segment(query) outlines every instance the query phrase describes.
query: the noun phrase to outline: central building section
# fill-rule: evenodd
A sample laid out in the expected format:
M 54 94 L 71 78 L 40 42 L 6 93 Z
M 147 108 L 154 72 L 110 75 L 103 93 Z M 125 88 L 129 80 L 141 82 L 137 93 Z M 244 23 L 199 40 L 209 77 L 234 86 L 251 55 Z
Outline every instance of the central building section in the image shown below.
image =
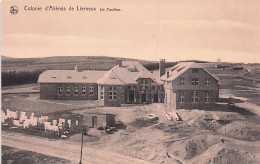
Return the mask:
M 121 106 L 121 104 L 131 104 L 160 102 L 164 102 L 164 93 L 163 82 L 159 78 L 159 77 L 153 74 L 144 67 L 139 63 L 134 61 L 128 61 L 116 60 L 116 66 L 107 72 L 106 72 L 104 76 L 97 81 L 98 87 L 98 98 L 100 105 L 109 106 Z

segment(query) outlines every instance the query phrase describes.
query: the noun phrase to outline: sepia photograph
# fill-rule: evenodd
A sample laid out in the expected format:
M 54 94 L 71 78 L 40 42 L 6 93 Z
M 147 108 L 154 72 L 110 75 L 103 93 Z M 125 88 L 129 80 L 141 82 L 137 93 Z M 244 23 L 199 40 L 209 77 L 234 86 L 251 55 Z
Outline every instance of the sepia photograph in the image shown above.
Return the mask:
M 1 7 L 1 164 L 8 164 L 260 164 L 260 0 L 229 0 L 167 0 L 163 1 L 153 0 L 55 0 L 1 0 Z

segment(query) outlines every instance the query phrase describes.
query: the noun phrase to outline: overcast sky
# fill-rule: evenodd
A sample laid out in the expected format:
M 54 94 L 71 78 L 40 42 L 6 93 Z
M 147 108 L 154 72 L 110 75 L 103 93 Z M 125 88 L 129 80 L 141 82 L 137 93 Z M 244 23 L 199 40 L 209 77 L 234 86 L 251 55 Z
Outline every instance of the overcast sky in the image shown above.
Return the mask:
M 102 0 L 86 0 L 82 1 L 72 0 L 29 0 L 2 0 L 2 55 L 13 57 L 23 57 L 72 56 L 104 56 L 124 57 L 153 60 L 158 60 L 163 57 L 168 61 L 174 61 L 191 59 L 215 61 L 220 57 L 222 61 L 235 62 L 255 62 L 260 63 L 260 1 L 256 0 L 211 0 L 167 0 L 163 1 L 155 0 L 124 0 L 120 1 Z M 68 9 L 69 6 L 78 6 L 102 8 L 119 8 L 123 11 L 117 12 L 71 12 L 67 11 L 63 12 L 46 12 L 44 9 L 46 5 L 64 6 Z M 23 9 L 25 5 L 31 6 L 41 6 L 43 11 L 39 12 L 27 12 Z M 9 10 L 12 5 L 18 6 L 20 12 L 16 15 L 12 15 Z

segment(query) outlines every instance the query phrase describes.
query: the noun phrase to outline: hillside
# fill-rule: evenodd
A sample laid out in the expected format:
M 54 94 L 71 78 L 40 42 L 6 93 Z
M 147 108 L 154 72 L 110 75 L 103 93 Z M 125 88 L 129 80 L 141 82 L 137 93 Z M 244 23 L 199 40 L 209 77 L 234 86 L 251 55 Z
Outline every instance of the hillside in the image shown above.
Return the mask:
M 16 70 L 17 71 L 33 71 L 38 70 L 65 69 L 73 69 L 76 63 L 78 65 L 79 69 L 83 70 L 90 69 L 102 69 L 107 70 L 111 68 L 115 65 L 115 60 L 120 58 L 101 56 L 58 56 L 60 57 L 56 57 L 34 58 L 10 58 L 6 57 L 2 58 L 2 71 Z M 125 60 L 129 60 L 138 61 L 143 64 L 148 64 L 154 62 L 148 61 L 135 59 L 121 58 L 119 59 Z

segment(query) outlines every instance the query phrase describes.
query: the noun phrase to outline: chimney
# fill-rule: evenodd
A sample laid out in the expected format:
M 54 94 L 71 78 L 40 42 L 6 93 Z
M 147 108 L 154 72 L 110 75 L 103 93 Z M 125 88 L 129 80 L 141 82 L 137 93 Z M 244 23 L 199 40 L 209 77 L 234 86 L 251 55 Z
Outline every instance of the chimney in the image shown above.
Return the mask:
M 116 65 L 119 65 L 117 66 L 122 67 L 122 61 L 123 60 L 120 59 L 116 60 Z
M 160 77 L 164 75 L 165 74 L 165 70 L 166 64 L 165 63 L 165 59 L 160 59 L 159 66 Z
M 75 71 L 78 72 L 78 68 L 77 63 L 74 68 Z
M 169 78 L 169 72 L 167 70 L 167 78 Z

